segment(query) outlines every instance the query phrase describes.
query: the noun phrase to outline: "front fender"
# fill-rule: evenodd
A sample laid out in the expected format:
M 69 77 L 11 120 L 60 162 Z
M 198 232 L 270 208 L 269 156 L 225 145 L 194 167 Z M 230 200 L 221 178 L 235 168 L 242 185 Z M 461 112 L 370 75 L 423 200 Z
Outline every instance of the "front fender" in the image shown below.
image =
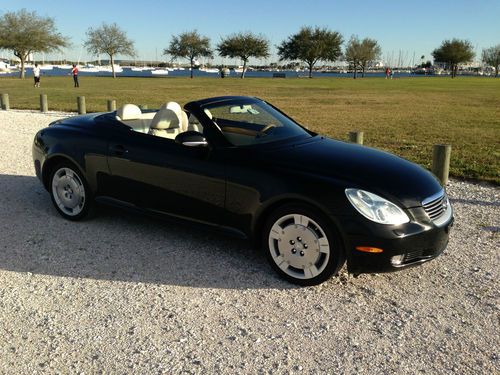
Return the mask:
M 35 165 L 36 170 L 36 157 L 39 156 L 40 170 L 41 178 L 46 188 L 51 169 L 56 164 L 65 160 L 69 161 L 77 167 L 82 175 L 86 180 L 92 192 L 95 193 L 98 189 L 98 177 L 99 173 L 104 173 L 109 174 L 109 170 L 107 160 L 107 141 L 87 132 L 54 127 L 45 129 L 35 139 L 34 151 Z

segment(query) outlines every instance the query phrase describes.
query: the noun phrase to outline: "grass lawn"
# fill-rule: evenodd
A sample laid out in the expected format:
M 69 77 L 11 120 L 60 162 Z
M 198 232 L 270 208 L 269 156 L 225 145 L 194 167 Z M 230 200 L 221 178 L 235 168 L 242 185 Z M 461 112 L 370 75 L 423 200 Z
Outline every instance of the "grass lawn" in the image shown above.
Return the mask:
M 0 93 L 9 93 L 11 107 L 21 109 L 39 109 L 39 93 L 47 93 L 50 110 L 76 111 L 76 96 L 85 95 L 88 112 L 106 110 L 106 99 L 116 99 L 118 107 L 125 103 L 145 104 L 152 108 L 158 108 L 162 103 L 173 100 L 183 104 L 191 100 L 220 95 L 251 95 L 260 97 L 276 105 L 301 123 L 318 132 L 337 139 L 347 139 L 348 131 L 364 131 L 365 144 L 386 150 L 430 168 L 433 144 L 448 143 L 452 145 L 451 172 L 452 176 L 486 180 L 500 184 L 500 79 L 463 77 L 452 79 L 448 77 L 424 77 L 387 80 L 380 78 L 350 79 L 344 78 L 282 79 L 193 78 L 118 78 L 80 77 L 80 89 L 74 89 L 71 77 L 42 77 L 40 90 L 32 87 L 32 79 L 0 78 Z

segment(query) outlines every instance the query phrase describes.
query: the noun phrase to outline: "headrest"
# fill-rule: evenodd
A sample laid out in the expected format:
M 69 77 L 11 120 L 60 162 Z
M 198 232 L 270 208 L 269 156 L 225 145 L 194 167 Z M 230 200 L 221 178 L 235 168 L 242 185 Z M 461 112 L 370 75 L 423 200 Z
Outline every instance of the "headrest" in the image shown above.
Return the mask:
M 166 109 L 160 109 L 156 114 L 152 120 L 150 128 L 159 130 L 179 128 L 180 126 L 180 121 L 179 117 L 173 110 L 164 108 Z
M 159 108 L 162 109 L 170 109 L 179 114 L 182 112 L 182 109 L 180 105 L 176 102 L 170 101 L 172 102 L 165 103 Z
M 120 107 L 117 111 L 117 118 L 118 116 L 120 120 L 133 120 L 141 118 L 141 113 L 142 115 L 141 109 L 137 106 L 133 104 L 125 104 L 124 106 Z

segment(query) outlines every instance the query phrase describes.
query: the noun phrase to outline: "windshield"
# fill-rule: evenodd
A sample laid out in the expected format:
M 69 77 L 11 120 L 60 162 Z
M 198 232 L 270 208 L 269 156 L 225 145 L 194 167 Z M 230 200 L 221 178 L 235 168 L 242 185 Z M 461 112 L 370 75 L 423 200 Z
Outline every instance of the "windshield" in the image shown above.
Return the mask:
M 295 122 L 264 102 L 258 101 L 250 100 L 246 103 L 238 101 L 238 104 L 225 102 L 208 105 L 204 108 L 205 113 L 214 121 L 228 141 L 235 146 L 251 145 L 272 142 L 302 135 L 309 135 L 309 133 L 295 123 Z

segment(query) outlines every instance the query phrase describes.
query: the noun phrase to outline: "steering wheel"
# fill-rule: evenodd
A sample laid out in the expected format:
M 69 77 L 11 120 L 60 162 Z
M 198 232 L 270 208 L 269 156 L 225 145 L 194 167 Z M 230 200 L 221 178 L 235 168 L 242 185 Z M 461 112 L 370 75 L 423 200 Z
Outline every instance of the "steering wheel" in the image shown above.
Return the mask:
M 274 124 L 269 124 L 267 125 L 262 129 L 258 132 L 258 135 L 262 135 L 266 134 L 267 131 L 271 129 L 276 127 L 276 125 Z

